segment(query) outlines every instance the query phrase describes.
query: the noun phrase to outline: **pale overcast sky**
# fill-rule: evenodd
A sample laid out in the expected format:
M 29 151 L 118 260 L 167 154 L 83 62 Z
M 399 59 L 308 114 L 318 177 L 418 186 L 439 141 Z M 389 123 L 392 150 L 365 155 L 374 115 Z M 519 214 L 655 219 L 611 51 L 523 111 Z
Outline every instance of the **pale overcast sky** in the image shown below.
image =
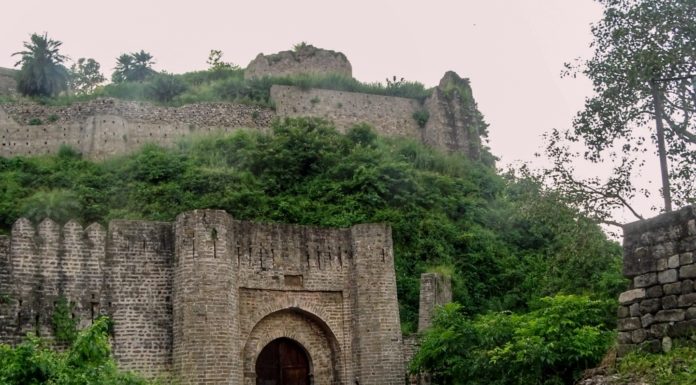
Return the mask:
M 436 85 L 445 71 L 452 70 L 471 80 L 475 98 L 490 127 L 490 145 L 501 166 L 518 160 L 534 161 L 533 154 L 541 149 L 541 134 L 553 128 L 568 128 L 573 117 L 592 90 L 587 79 L 559 78 L 563 63 L 580 56 L 590 57 L 590 24 L 601 19 L 601 7 L 592 0 L 572 0 L 387 1 L 369 0 L 333 1 L 329 0 L 227 1 L 104 1 L 68 0 L 61 1 L 11 0 L 3 4 L 3 21 L 0 25 L 0 67 L 11 67 L 17 60 L 10 55 L 19 50 L 33 31 L 64 42 L 62 52 L 72 58 L 93 57 L 99 62 L 108 78 L 118 55 L 143 49 L 154 55 L 157 69 L 177 73 L 205 68 L 210 49 L 222 49 L 226 61 L 245 66 L 259 53 L 274 53 L 304 41 L 319 47 L 344 52 L 352 64 L 354 77 L 365 82 L 381 81 L 393 75 L 423 82 L 427 86 Z

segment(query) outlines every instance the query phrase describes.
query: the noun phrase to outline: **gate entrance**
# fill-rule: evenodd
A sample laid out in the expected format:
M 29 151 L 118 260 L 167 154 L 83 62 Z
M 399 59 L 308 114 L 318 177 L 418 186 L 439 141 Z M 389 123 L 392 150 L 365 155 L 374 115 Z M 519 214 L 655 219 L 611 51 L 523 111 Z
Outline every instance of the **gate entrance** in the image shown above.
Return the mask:
M 257 385 L 310 385 L 309 364 L 309 358 L 305 350 L 300 344 L 293 340 L 288 338 L 279 338 L 274 340 L 264 347 L 257 359 L 256 364 Z

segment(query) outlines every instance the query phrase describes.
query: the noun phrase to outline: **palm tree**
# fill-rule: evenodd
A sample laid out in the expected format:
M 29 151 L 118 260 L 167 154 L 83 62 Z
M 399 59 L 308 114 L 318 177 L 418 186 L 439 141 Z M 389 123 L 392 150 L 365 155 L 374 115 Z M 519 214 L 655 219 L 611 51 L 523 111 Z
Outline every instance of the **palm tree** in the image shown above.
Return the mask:
M 14 66 L 22 65 L 18 76 L 18 91 L 24 95 L 33 96 L 54 96 L 67 88 L 69 77 L 67 69 L 61 64 L 68 58 L 58 52 L 62 42 L 54 40 L 48 38 L 46 32 L 44 35 L 32 34 L 29 42 L 24 42 L 25 51 L 14 52 L 13 56 L 21 54 L 21 58 Z
M 118 83 L 126 81 L 142 81 L 156 73 L 151 67 L 154 63 L 152 55 L 142 50 L 131 54 L 123 54 L 117 58 L 117 62 L 114 73 L 112 75 L 112 80 L 114 83 Z

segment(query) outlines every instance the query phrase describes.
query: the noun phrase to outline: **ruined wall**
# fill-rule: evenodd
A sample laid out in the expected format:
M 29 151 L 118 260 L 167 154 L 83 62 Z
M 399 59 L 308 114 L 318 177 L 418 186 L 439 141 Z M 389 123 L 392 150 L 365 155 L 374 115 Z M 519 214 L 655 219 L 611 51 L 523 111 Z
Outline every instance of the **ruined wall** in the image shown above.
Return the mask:
M 275 115 L 272 110 L 254 106 L 226 103 L 193 104 L 180 107 L 160 107 L 145 103 L 108 99 L 96 99 L 88 102 L 56 107 L 33 104 L 8 104 L 0 106 L 0 156 L 33 155 L 56 153 L 61 145 L 68 145 L 93 159 L 101 159 L 114 155 L 127 153 L 135 150 L 146 143 L 154 143 L 165 146 L 170 146 L 183 137 L 221 132 L 231 132 L 241 127 L 266 129 Z M 29 125 L 37 119 L 43 124 Z
M 418 332 L 422 332 L 431 326 L 433 317 L 436 307 L 452 302 L 451 278 L 438 273 L 422 273 L 420 279 L 419 317 L 418 328 Z
M 330 50 L 320 49 L 310 45 L 303 45 L 292 51 L 283 51 L 275 54 L 267 55 L 260 54 L 254 59 L 249 64 L 245 70 L 245 79 L 260 78 L 267 76 L 282 76 L 303 74 L 318 75 L 323 75 L 336 74 L 348 77 L 352 77 L 352 68 L 350 63 L 347 59 L 344 54 Z
M 624 226 L 624 275 L 632 280 L 631 288 L 619 296 L 620 305 L 618 310 L 619 350 L 620 356 L 640 345 L 651 351 L 670 350 L 673 338 L 688 337 L 696 332 L 696 240 L 696 206 L 689 206 L 674 212 L 666 213 L 651 219 L 632 223 Z
M 375 127 L 376 131 L 385 136 L 402 136 L 420 139 L 422 135 L 421 130 L 412 116 L 417 111 L 422 108 L 417 100 L 405 98 L 321 89 L 313 89 L 303 90 L 298 87 L 275 85 L 271 89 L 271 98 L 275 103 L 277 114 L 283 117 L 309 116 L 325 118 L 334 122 L 338 130 L 344 132 L 355 124 L 362 123 L 367 123 Z

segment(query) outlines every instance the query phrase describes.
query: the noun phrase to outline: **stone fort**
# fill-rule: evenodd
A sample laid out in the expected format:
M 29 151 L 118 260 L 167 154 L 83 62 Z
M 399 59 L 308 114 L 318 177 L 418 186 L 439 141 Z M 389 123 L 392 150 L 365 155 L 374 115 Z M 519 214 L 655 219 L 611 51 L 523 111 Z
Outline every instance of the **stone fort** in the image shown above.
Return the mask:
M 135 150 L 147 142 L 170 147 L 184 137 L 231 132 L 240 128 L 267 130 L 274 118 L 305 116 L 325 118 L 332 121 L 339 131 L 344 131 L 358 123 L 369 123 L 380 135 L 407 137 L 446 151 L 463 153 L 473 159 L 478 159 L 481 151 L 481 134 L 478 129 L 476 104 L 462 94 L 472 95 L 469 81 L 450 71 L 446 73 L 427 99 L 423 101 L 407 98 L 323 89 L 302 89 L 294 86 L 272 85 L 269 96 L 275 108 L 232 103 L 208 103 L 190 104 L 179 107 L 163 107 L 147 103 L 108 99 L 101 99 L 74 103 L 68 106 L 44 106 L 33 103 L 8 103 L 0 105 L 0 156 L 35 155 L 56 153 L 62 145 L 68 145 L 91 159 L 101 159 Z M 343 54 L 307 46 L 297 50 L 257 56 L 244 71 L 247 78 L 276 75 L 307 74 L 337 74 L 351 77 L 352 67 Z M 11 71 L 0 69 L 0 95 L 12 93 L 13 81 Z M 429 119 L 420 126 L 413 114 L 427 112 Z
M 385 224 L 363 224 L 340 230 L 278 224 L 264 224 L 234 220 L 228 213 L 218 210 L 197 210 L 180 214 L 174 222 L 113 221 L 105 228 L 95 223 L 85 228 L 73 221 L 61 226 L 47 218 L 36 226 L 25 219 L 18 219 L 9 236 L 0 236 L 0 292 L 6 295 L 0 303 L 0 342 L 16 343 L 30 330 L 48 338 L 52 335 L 51 315 L 61 297 L 73 304 L 72 315 L 84 327 L 101 314 L 108 314 L 114 322 L 113 351 L 120 366 L 152 377 L 172 375 L 183 384 L 405 384 L 405 366 L 418 342 L 414 339 L 403 339 L 400 327 L 391 232 Z M 452 301 L 449 280 L 435 274 L 423 274 L 419 330 L 427 329 L 434 306 Z

